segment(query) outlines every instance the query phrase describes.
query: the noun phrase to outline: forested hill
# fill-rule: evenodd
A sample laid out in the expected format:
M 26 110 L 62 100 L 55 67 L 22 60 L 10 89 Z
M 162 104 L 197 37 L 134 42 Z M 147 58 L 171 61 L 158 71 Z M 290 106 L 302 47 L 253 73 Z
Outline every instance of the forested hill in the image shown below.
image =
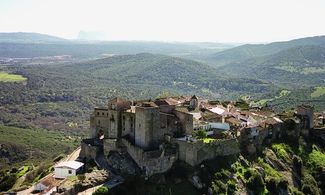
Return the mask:
M 234 94 L 245 93 L 249 92 L 256 93 L 265 92 L 267 89 L 267 84 L 251 79 L 234 79 L 225 77 L 215 69 L 207 65 L 194 61 L 181 58 L 155 54 L 141 53 L 142 54 L 117 56 L 87 62 L 74 64 L 62 67 L 65 72 L 70 72 L 77 77 L 82 75 L 90 80 L 95 80 L 99 83 L 106 82 L 111 85 L 119 85 L 120 90 L 124 89 L 123 86 L 135 86 L 125 91 L 143 90 L 141 91 L 151 91 L 151 96 L 162 89 L 174 91 L 180 94 L 202 93 L 209 96 L 220 97 L 223 93 L 228 92 L 228 97 Z
M 68 40 L 61 38 L 49 35 L 37 33 L 19 32 L 15 32 L 11 33 L 0 33 L 0 43 L 6 42 L 7 43 L 58 43 L 67 42 Z
M 210 56 L 210 60 L 214 65 L 218 66 L 233 62 L 237 62 L 256 57 L 271 55 L 287 49 L 299 46 L 305 46 L 309 45 L 318 46 L 325 46 L 325 36 L 318 36 L 314 37 L 310 37 L 281 42 L 275 42 L 267 44 L 248 44 L 240 46 L 223 51 L 214 54 Z
M 44 34 L 19 32 L 20 33 L 0 33 L 0 57 L 13 58 L 27 58 L 51 56 L 65 55 L 69 55 L 75 58 L 102 58 L 106 56 L 117 55 L 134 54 L 143 52 L 156 53 L 182 57 L 186 57 L 199 60 L 214 53 L 233 47 L 231 44 L 215 43 L 203 43 L 166 42 L 144 41 L 95 41 L 73 40 L 69 40 Z
M 268 56 L 258 57 L 235 63 L 228 64 L 220 68 L 219 70 L 236 77 L 245 77 L 265 80 L 279 84 L 284 84 L 288 86 L 299 86 L 322 85 L 324 84 L 325 62 L 325 48 L 318 46 L 299 46 L 290 48 Z

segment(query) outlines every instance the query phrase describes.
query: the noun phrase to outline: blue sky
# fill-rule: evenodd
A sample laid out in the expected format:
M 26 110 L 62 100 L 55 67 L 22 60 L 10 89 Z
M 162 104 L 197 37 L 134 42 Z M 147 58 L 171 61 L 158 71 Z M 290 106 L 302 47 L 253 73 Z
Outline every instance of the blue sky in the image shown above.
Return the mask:
M 0 0 L 0 32 L 13 32 L 20 31 L 44 33 L 72 39 L 76 38 L 80 30 L 103 32 L 109 40 L 145 40 L 168 41 L 206 41 L 229 42 L 266 42 L 286 40 L 308 36 L 325 35 L 325 0 L 320 0 Z

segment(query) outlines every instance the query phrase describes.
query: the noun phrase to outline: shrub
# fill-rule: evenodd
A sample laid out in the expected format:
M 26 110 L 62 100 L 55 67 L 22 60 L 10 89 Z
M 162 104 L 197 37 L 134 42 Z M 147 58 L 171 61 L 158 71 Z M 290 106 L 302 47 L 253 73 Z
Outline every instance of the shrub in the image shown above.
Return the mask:
M 207 134 L 205 130 L 199 129 L 201 130 L 196 131 L 195 136 L 195 137 L 199 139 L 203 139 L 207 137 Z
M 109 194 L 109 191 L 107 187 L 103 186 L 99 187 L 92 195 L 105 195 Z
M 279 144 L 274 144 L 272 145 L 272 149 L 276 154 L 278 157 L 288 162 L 290 161 L 290 158 L 288 152 L 291 152 L 291 150 L 289 146 L 285 144 L 281 144 L 283 143 Z
M 16 182 L 16 178 L 14 174 L 9 174 L 5 176 L 0 182 L 0 191 L 6 191 L 12 188 L 12 187 L 15 183 Z

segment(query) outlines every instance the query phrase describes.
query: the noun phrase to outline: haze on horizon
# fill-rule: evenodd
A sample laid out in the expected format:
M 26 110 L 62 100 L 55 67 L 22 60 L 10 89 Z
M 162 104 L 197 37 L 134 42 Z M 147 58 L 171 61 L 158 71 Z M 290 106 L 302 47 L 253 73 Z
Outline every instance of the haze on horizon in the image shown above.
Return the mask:
M 43 33 L 70 39 L 76 39 L 80 31 L 96 32 L 101 35 L 105 34 L 106 40 L 127 40 L 200 42 L 204 41 L 219 42 L 268 42 L 286 40 L 310 36 L 325 35 L 325 28 L 323 24 L 325 16 L 325 0 L 319 0 L 217 0 L 153 0 L 121 0 L 117 1 L 109 0 L 71 0 L 67 1 L 61 0 L 0 0 L 0 32 L 34 32 Z

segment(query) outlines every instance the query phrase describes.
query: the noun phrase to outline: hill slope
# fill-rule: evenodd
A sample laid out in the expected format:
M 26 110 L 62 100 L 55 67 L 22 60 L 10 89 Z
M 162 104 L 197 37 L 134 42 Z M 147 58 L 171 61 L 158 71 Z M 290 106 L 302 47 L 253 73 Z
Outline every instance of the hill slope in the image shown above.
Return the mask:
M 14 32 L 12 33 L 0 33 L 0 42 L 15 43 L 49 43 L 66 42 L 67 40 L 65 39 L 49 35 L 37 33 L 19 32 Z
M 239 62 L 227 64 L 219 69 L 221 71 L 236 77 L 242 76 L 255 79 L 261 79 L 280 84 L 284 84 L 288 86 L 301 86 L 320 85 L 324 84 L 325 62 L 325 48 L 318 46 L 298 46 L 296 47 L 290 48 L 271 55 L 253 58 Z
M 265 83 L 255 80 L 249 79 L 231 79 L 224 77 L 216 70 L 207 65 L 194 61 L 180 58 L 154 54 L 142 53 L 142 54 L 118 56 L 66 66 L 62 67 L 67 72 L 72 72 L 74 74 L 82 75 L 90 80 L 94 79 L 99 81 L 96 83 L 105 82 L 110 84 L 127 85 L 125 86 L 137 85 L 137 89 L 157 91 L 157 86 L 161 87 L 158 91 L 164 88 L 170 90 L 188 94 L 193 93 L 202 93 L 202 89 L 210 90 L 209 95 L 218 96 L 224 91 L 230 92 L 253 92 L 258 93 L 267 89 L 266 88 Z M 154 85 L 149 88 L 142 88 L 149 85 Z M 253 89 L 252 85 L 256 86 Z
M 210 61 L 213 61 L 213 64 L 218 65 L 222 65 L 233 62 L 237 62 L 256 57 L 271 55 L 287 49 L 299 46 L 305 46 L 309 45 L 320 46 L 325 46 L 325 36 L 317 36 L 315 37 L 310 37 L 288 41 L 282 42 L 277 42 L 266 44 L 248 44 L 229 49 L 212 55 Z

